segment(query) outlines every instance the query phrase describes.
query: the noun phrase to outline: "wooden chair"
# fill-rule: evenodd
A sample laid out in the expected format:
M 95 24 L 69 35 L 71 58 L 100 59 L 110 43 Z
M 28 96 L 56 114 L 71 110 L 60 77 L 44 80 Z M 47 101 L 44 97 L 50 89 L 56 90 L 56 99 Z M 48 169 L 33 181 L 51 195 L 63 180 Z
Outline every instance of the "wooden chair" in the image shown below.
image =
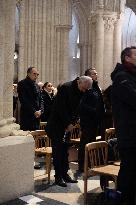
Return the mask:
M 45 129 L 47 122 L 40 122 L 40 130 L 45 130 Z
M 110 139 L 115 138 L 115 128 L 108 128 L 110 129 L 106 129 L 105 132 L 105 141 L 108 141 Z
M 70 143 L 77 145 L 80 143 L 80 137 L 81 133 L 80 128 L 80 124 L 76 124 L 73 129 L 73 130 L 70 135 Z
M 99 141 L 97 142 L 93 142 L 86 145 L 85 150 L 85 156 L 84 173 L 84 204 L 86 205 L 87 203 L 87 181 L 88 177 L 92 176 L 99 175 L 99 176 L 104 175 L 111 178 L 115 183 L 115 187 L 116 187 L 118 171 L 119 171 L 119 166 L 112 165 L 108 165 L 107 163 L 108 151 L 108 146 L 107 142 L 103 141 Z
M 35 155 L 44 155 L 45 157 L 45 165 L 46 173 L 48 176 L 48 181 L 50 184 L 50 179 L 51 165 L 52 149 L 50 141 L 46 134 L 45 130 L 37 130 L 35 131 L 31 131 L 30 134 L 34 137 L 35 143 Z

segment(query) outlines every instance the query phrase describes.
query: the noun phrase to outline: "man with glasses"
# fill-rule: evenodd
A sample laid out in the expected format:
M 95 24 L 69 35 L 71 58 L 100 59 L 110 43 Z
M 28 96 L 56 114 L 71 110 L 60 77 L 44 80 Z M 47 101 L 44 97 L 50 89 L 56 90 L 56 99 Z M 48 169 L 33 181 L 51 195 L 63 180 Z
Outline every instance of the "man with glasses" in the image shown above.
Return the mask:
M 39 86 L 38 85 L 36 82 L 37 79 L 39 74 L 36 68 L 34 67 L 29 67 L 27 70 L 27 74 L 26 78 L 20 81 L 17 88 L 19 100 L 21 105 L 20 114 L 20 128 L 25 131 L 26 130 L 30 130 L 30 131 L 34 130 L 39 129 L 40 119 L 40 117 L 43 112 L 44 107 L 42 98 Z

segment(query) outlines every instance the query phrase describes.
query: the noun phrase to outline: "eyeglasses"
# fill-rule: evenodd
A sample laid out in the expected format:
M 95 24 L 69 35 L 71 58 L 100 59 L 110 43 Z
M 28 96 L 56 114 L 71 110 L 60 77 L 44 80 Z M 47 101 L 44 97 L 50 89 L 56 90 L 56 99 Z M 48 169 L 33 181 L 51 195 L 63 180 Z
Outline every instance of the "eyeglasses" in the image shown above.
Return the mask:
M 39 76 L 39 74 L 37 73 L 33 73 L 33 75 Z
M 51 87 L 53 86 L 49 84 L 48 86 L 47 84 L 47 87 Z
M 90 75 L 97 75 L 97 73 L 93 73 Z

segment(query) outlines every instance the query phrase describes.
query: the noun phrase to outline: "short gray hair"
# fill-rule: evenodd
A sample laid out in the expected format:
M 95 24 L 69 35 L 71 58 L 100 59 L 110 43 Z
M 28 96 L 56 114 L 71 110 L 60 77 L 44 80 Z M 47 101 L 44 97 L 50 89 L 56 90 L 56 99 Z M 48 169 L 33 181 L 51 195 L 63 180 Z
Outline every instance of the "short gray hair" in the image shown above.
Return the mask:
M 92 85 L 93 81 L 91 77 L 87 76 L 83 76 L 79 77 L 79 82 L 80 84 L 84 84 L 85 85 L 86 83 L 86 89 L 91 89 L 92 87 Z
M 93 82 L 92 78 L 88 76 L 82 75 L 84 76 L 80 76 L 79 79 L 80 82 L 89 81 L 91 84 Z

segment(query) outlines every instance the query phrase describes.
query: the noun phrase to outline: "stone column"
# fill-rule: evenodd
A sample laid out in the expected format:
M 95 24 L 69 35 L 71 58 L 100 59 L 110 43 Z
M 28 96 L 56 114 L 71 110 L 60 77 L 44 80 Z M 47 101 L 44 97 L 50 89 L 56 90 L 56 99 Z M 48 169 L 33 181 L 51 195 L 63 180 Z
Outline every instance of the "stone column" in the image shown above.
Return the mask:
M 122 16 L 119 16 L 119 17 L 115 23 L 114 28 L 114 39 L 113 54 L 113 66 L 115 66 L 117 62 L 120 62 L 121 46 L 122 29 Z
M 34 154 L 33 152 L 34 148 L 34 141 L 32 136 L 27 137 L 21 135 L 27 135 L 28 133 L 19 130 L 19 125 L 14 123 L 13 112 L 13 84 L 14 62 L 15 35 L 15 12 L 16 0 L 0 0 L 0 69 L 1 73 L 0 90 L 0 164 L 1 162 L 0 171 L 0 204 L 6 201 L 20 197 L 22 195 L 32 192 L 34 187 L 33 178 L 33 174 Z M 23 154 L 25 149 L 25 155 Z
M 28 66 L 33 66 L 37 67 L 40 74 L 38 79 L 43 82 L 50 81 L 55 85 L 59 84 L 60 79 L 64 81 L 68 79 L 68 56 L 69 50 L 68 46 L 69 42 L 69 31 L 71 28 L 71 18 L 72 14 L 71 9 L 71 1 L 67 0 L 48 0 L 50 1 L 42 0 L 22 0 L 20 8 L 20 28 L 19 45 L 20 43 L 19 52 L 19 81 L 26 76 L 26 70 Z M 57 52 L 61 52 L 61 57 L 60 53 Z
M 4 30 L 4 75 L 3 94 L 3 105 L 4 103 L 3 110 L 3 118 L 11 118 L 13 115 L 13 88 L 12 86 L 13 82 L 14 64 L 14 57 L 15 39 L 15 0 L 11 1 L 12 0 L 6 0 L 1 2 L 1 6 L 3 3 L 3 12 Z M 3 33 L 3 28 L 2 31 Z
M 56 70 L 54 70 L 54 75 L 55 79 L 57 76 L 57 83 L 64 81 L 63 82 L 70 80 L 69 79 L 69 32 L 71 28 L 71 26 L 69 25 L 63 25 L 59 26 L 56 26 Z
M 113 38 L 114 24 L 116 20 L 116 18 L 115 14 L 111 15 L 110 14 L 108 15 L 109 14 L 103 16 L 104 22 L 105 33 L 104 38 L 104 57 L 103 66 L 104 70 L 103 83 L 103 87 L 104 89 L 110 85 L 111 83 L 111 78 L 110 76 L 113 69 Z
M 81 58 L 80 62 L 82 63 L 80 67 L 82 68 L 82 70 L 81 74 L 84 74 L 85 70 L 88 69 L 88 47 L 89 47 L 87 42 L 84 42 L 86 43 L 81 43 L 83 44 L 79 45 L 80 49 L 80 60 Z
M 0 120 L 4 119 L 3 118 L 3 93 L 4 85 L 3 87 L 4 83 L 4 37 L 5 31 L 4 12 L 4 0 L 1 0 L 0 13 L 0 69 L 1 73 L 0 88 L 0 97 L 1 95 L 0 100 Z
M 89 30 L 88 31 L 89 35 L 88 40 L 89 38 L 88 49 L 88 67 L 91 67 L 92 63 L 92 48 L 91 50 L 92 46 L 92 25 L 91 18 L 87 19 L 89 20 Z
M 95 45 L 96 43 L 95 52 L 95 66 L 98 73 L 98 79 L 100 87 L 103 87 L 103 62 L 104 46 L 104 23 L 103 18 L 101 14 L 99 14 L 95 16 L 96 20 L 96 38 Z

